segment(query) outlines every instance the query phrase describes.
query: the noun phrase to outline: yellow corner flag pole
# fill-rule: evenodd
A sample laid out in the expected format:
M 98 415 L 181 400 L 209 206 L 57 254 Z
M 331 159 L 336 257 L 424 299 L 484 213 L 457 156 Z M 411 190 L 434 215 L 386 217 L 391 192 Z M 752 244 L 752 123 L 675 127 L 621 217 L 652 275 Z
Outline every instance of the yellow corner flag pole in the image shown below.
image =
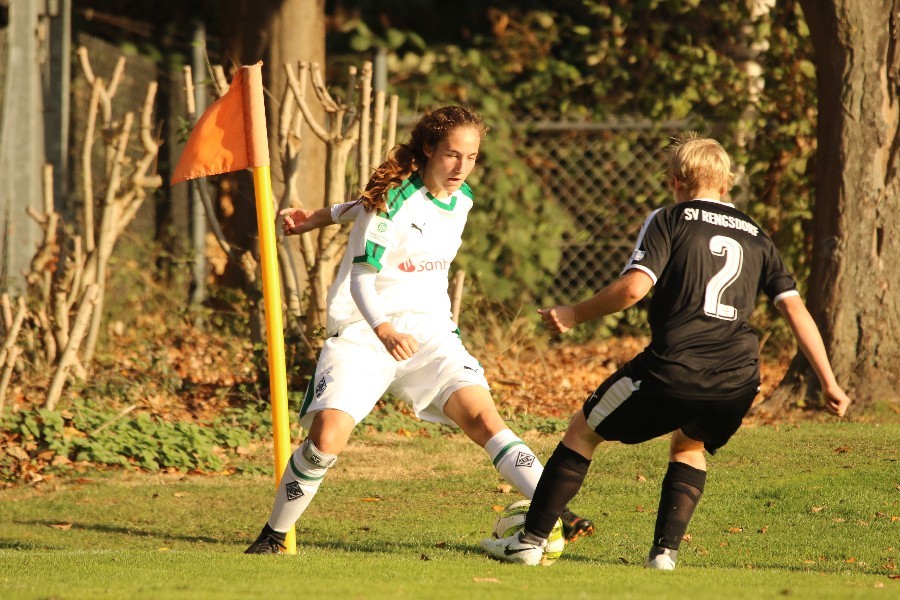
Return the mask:
M 257 213 L 266 322 L 269 375 L 273 421 L 276 486 L 278 486 L 290 456 L 290 434 L 288 414 L 280 282 L 275 241 L 274 217 L 261 69 L 262 62 L 237 69 L 227 92 L 200 117 L 186 143 L 172 176 L 171 184 L 200 177 L 251 168 L 253 173 Z M 286 553 L 296 555 L 296 535 L 293 526 L 288 532 L 285 541 Z
M 252 168 L 254 183 L 260 244 L 260 251 L 266 325 L 269 373 L 274 437 L 276 487 L 284 471 L 291 453 L 287 392 L 280 283 L 275 242 L 274 216 L 269 165 Z M 285 544 L 287 554 L 296 554 L 296 530 L 292 526 L 287 533 Z

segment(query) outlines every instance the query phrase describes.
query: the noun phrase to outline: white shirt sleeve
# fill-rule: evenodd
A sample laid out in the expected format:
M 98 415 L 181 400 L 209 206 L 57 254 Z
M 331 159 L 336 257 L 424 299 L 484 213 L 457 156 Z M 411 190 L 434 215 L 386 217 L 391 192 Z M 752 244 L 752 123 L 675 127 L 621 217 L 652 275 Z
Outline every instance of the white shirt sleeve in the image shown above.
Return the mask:
M 375 287 L 377 273 L 373 267 L 364 263 L 357 263 L 352 266 L 350 274 L 350 293 L 360 313 L 372 329 L 388 320 L 382 310 Z
M 331 217 L 333 222 L 337 224 L 342 224 L 354 222 L 361 212 L 365 212 L 361 200 L 355 200 L 353 201 L 337 204 L 331 207 Z

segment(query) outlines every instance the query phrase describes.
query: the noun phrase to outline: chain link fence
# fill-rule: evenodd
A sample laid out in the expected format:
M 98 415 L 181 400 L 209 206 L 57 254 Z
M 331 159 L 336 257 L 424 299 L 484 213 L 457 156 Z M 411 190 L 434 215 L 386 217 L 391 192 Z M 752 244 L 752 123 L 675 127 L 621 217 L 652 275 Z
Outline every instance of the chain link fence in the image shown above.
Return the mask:
M 524 126 L 520 153 L 542 180 L 547 198 L 553 198 L 566 210 L 576 227 L 562 242 L 562 258 L 554 284 L 560 298 L 580 299 L 592 294 L 617 277 L 631 251 L 642 222 L 652 210 L 666 204 L 671 198 L 664 184 L 664 150 L 671 142 L 671 137 L 689 126 L 686 122 L 617 121 L 613 122 L 536 122 Z
M 519 155 L 543 181 L 545 197 L 555 199 L 571 218 L 574 227 L 561 243 L 562 259 L 553 285 L 559 299 L 577 300 L 588 296 L 616 278 L 632 249 L 636 235 L 645 217 L 654 209 L 667 203 L 671 197 L 664 184 L 664 151 L 673 135 L 690 127 L 683 121 L 656 122 L 636 120 L 619 120 L 604 122 L 572 122 L 548 121 L 526 122 L 519 126 Z M 187 186 L 177 186 L 148 199 L 129 229 L 135 238 L 149 240 L 158 234 L 160 210 L 169 213 L 172 241 L 183 249 L 191 246 Z M 118 115 L 141 106 L 148 82 L 165 77 L 152 62 L 142 58 L 129 56 L 126 63 L 125 75 L 114 100 L 113 113 Z M 76 73 L 73 84 L 73 165 L 78 165 L 90 90 L 81 74 Z M 108 43 L 86 35 L 80 35 L 76 43 L 87 47 L 94 71 L 100 77 L 109 78 L 121 52 Z M 180 83 L 167 82 L 164 95 L 157 100 L 170 114 L 156 116 L 158 121 L 175 121 L 184 114 Z M 182 142 L 175 134 L 176 126 L 169 122 L 159 133 L 166 139 L 167 154 L 176 156 Z M 76 168 L 75 173 L 75 207 L 82 203 L 80 173 Z M 102 168 L 105 159 L 99 154 L 94 157 L 94 169 Z M 102 152 L 98 143 L 94 151 Z

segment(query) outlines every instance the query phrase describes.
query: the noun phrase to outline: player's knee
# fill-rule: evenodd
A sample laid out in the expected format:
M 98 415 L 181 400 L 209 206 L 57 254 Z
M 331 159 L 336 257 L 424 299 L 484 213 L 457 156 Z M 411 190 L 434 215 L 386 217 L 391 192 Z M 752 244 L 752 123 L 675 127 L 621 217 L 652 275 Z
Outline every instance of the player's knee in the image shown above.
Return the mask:
M 308 436 L 304 441 L 300 448 L 300 454 L 304 462 L 308 463 L 313 468 L 320 468 L 327 469 L 334 465 L 337 459 L 337 454 L 322 452 Z

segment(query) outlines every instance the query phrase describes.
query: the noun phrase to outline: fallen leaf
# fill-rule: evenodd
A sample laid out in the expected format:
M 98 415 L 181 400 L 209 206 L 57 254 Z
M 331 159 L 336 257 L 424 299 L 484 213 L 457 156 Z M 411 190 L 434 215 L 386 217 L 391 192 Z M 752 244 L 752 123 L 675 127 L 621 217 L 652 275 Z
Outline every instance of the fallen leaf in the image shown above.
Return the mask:
M 848 446 L 840 446 L 842 447 L 835 448 L 834 451 L 836 453 L 846 453 L 850 452 L 851 448 Z
M 733 527 L 728 529 L 728 531 L 732 533 L 741 533 L 745 530 L 741 527 Z
M 164 552 L 171 551 L 171 549 L 167 547 L 162 547 L 157 549 L 159 550 L 157 551 Z
M 850 557 L 845 560 L 845 563 L 855 563 L 857 559 L 854 557 Z
M 431 559 L 428 555 L 424 554 L 421 554 L 420 557 L 421 560 L 426 561 L 430 561 Z
M 437 542 L 434 547 L 437 548 L 443 549 L 447 547 L 447 543 L 445 542 Z
M 759 531 L 758 529 L 758 533 L 763 534 L 767 533 L 768 526 L 763 526 Z
M 891 522 L 893 522 L 900 521 L 900 516 L 891 515 Z
M 499 579 L 488 577 L 489 578 L 475 577 L 474 576 L 473 581 L 477 583 L 500 583 Z
M 188 494 L 183 492 L 175 492 L 173 495 L 174 497 L 179 498 L 188 496 Z
M 73 524 L 71 523 L 57 523 L 55 524 L 51 524 L 51 527 L 62 530 L 70 530 Z
M 498 505 L 493 505 L 492 508 L 493 511 L 498 513 L 504 510 L 504 506 Z
M 811 507 L 811 512 L 814 513 L 818 513 L 823 511 L 826 507 L 827 506 L 815 506 Z
M 900 574 L 892 574 L 888 575 L 888 578 L 892 580 L 900 580 Z
M 509 494 L 512 490 L 513 489 L 511 485 L 504 483 L 505 484 L 500 484 L 497 486 L 497 490 L 501 493 L 505 494 Z
M 692 540 L 692 535 L 688 533 L 687 533 L 682 536 L 682 541 L 687 542 L 691 542 Z
M 642 483 L 647 481 L 646 477 L 642 475 L 639 474 L 636 479 L 638 482 Z
M 639 505 L 639 506 L 636 507 L 635 511 L 639 513 L 647 512 L 646 511 L 644 507 Z
M 380 497 L 375 496 L 377 497 L 365 497 L 360 499 L 360 501 L 365 502 L 378 502 L 384 499 Z

